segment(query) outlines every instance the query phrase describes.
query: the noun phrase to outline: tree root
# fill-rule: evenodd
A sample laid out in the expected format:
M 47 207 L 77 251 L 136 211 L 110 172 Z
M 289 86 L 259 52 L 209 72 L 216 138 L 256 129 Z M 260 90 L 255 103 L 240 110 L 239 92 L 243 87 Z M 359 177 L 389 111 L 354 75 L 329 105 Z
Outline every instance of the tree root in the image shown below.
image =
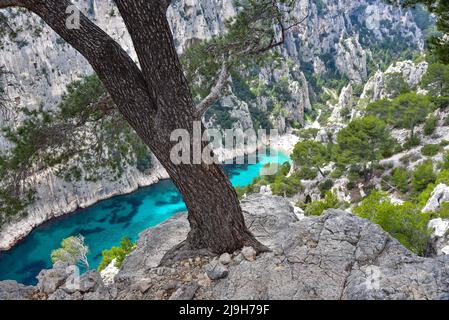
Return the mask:
M 163 266 L 168 267 L 179 261 L 197 257 L 202 256 L 214 257 L 225 252 L 215 252 L 208 248 L 199 248 L 192 245 L 188 237 L 187 239 L 175 246 L 164 254 L 159 266 Z M 258 254 L 271 251 L 270 249 L 251 236 L 245 241 L 241 247 L 236 249 L 235 251 L 244 247 L 252 247 L 256 252 Z M 232 251 L 227 253 L 233 253 Z

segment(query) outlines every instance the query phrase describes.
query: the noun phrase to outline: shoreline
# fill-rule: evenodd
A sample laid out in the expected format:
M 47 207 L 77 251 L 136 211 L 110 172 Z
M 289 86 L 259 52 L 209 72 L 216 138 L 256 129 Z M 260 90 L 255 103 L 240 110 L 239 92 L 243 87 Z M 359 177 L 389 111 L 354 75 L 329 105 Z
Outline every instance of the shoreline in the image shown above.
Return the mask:
M 79 210 L 85 209 L 101 201 L 107 200 L 117 196 L 130 194 L 140 189 L 156 184 L 161 181 L 169 179 L 168 174 L 158 161 L 149 175 L 137 174 L 130 169 L 125 175 L 117 184 L 122 186 L 125 181 L 129 184 L 122 189 L 113 189 L 109 192 L 101 193 L 105 188 L 101 188 L 99 194 L 95 194 L 86 199 L 81 199 L 79 195 L 73 194 L 73 200 L 69 202 L 68 200 L 60 207 L 58 203 L 58 199 L 54 199 L 51 205 L 44 207 L 39 207 L 35 204 L 30 208 L 35 210 L 19 221 L 7 224 L 0 229 L 0 253 L 9 251 L 23 240 L 36 228 L 43 225 L 48 222 L 74 214 Z M 221 149 L 214 151 L 221 162 L 256 152 L 263 146 L 267 146 L 272 149 L 282 152 L 289 156 L 299 137 L 292 134 L 285 134 L 269 140 L 261 144 L 249 146 L 242 149 L 231 149 L 233 150 Z M 50 206 L 54 206 L 57 211 L 52 210 Z M 48 212 L 43 212 L 46 208 Z

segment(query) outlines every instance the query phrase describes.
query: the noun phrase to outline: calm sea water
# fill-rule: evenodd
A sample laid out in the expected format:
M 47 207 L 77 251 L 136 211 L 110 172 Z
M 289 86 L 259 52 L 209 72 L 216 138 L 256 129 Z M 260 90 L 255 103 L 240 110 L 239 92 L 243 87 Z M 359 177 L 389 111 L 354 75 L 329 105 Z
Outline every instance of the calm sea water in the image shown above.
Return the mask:
M 26 284 L 37 284 L 36 277 L 40 270 L 51 267 L 50 252 L 59 247 L 61 240 L 72 235 L 82 234 L 90 250 L 88 258 L 91 268 L 97 268 L 102 258 L 102 251 L 119 244 L 121 237 L 126 236 L 135 241 L 142 230 L 159 224 L 175 214 L 187 210 L 179 192 L 170 180 L 165 180 L 156 184 L 140 189 L 136 192 L 102 201 L 88 208 L 80 210 L 72 214 L 48 222 L 32 231 L 25 239 L 8 251 L 0 253 L 0 280 L 14 280 Z M 278 157 L 268 156 L 262 156 L 257 164 L 245 165 L 224 165 L 233 185 L 242 187 L 251 183 L 259 174 L 260 170 L 264 164 L 277 161 L 282 164 L 290 159 L 284 153 L 278 153 Z

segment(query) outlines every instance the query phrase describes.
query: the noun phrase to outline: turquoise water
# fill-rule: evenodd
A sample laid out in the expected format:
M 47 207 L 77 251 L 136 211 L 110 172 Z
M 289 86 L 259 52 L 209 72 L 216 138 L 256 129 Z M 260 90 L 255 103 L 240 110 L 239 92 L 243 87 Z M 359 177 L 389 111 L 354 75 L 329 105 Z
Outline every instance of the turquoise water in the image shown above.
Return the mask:
M 90 250 L 89 257 L 89 263 L 92 268 L 97 268 L 102 258 L 101 252 L 106 249 L 119 244 L 121 237 L 126 236 L 135 241 L 142 230 L 157 225 L 175 214 L 187 210 L 179 192 L 170 180 L 165 180 L 156 184 L 140 189 L 136 192 L 102 201 L 88 208 L 79 210 L 72 214 L 48 222 L 32 231 L 25 239 L 8 251 L 0 253 L 0 280 L 12 279 L 25 284 L 37 284 L 36 277 L 40 270 L 51 267 L 50 252 L 59 247 L 61 240 L 72 235 L 82 234 Z M 233 185 L 242 187 L 251 183 L 253 179 L 257 177 L 262 166 L 266 163 L 274 162 L 283 163 L 290 160 L 285 154 L 278 153 L 278 157 L 270 156 L 262 156 L 257 164 L 245 165 L 224 165 Z

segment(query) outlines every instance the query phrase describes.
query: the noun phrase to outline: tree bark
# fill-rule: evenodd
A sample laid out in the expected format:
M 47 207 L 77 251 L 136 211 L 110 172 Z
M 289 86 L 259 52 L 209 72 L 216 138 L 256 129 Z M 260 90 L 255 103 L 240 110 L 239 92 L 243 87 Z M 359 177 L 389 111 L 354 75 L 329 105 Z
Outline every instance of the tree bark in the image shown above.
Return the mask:
M 66 8 L 73 3 L 68 0 L 0 0 L 0 8 L 10 6 L 22 6 L 39 15 L 54 30 L 85 57 L 90 63 L 102 81 L 120 112 L 150 149 L 167 171 L 182 195 L 188 209 L 188 218 L 191 229 L 186 241 L 176 249 L 196 252 L 200 250 L 216 254 L 234 251 L 246 245 L 252 246 L 259 252 L 266 250 L 247 229 L 236 193 L 221 166 L 214 164 L 189 164 L 175 165 L 170 158 L 170 152 L 175 143 L 170 141 L 171 132 L 176 129 L 185 129 L 193 136 L 194 121 L 201 119 L 195 110 L 191 93 L 176 51 L 171 31 L 166 16 L 166 11 L 169 1 L 116 0 L 117 5 L 132 38 L 141 65 L 140 69 L 119 45 L 81 13 L 81 29 L 68 29 L 65 24 Z M 177 254 L 170 251 L 166 260 L 172 260 Z

